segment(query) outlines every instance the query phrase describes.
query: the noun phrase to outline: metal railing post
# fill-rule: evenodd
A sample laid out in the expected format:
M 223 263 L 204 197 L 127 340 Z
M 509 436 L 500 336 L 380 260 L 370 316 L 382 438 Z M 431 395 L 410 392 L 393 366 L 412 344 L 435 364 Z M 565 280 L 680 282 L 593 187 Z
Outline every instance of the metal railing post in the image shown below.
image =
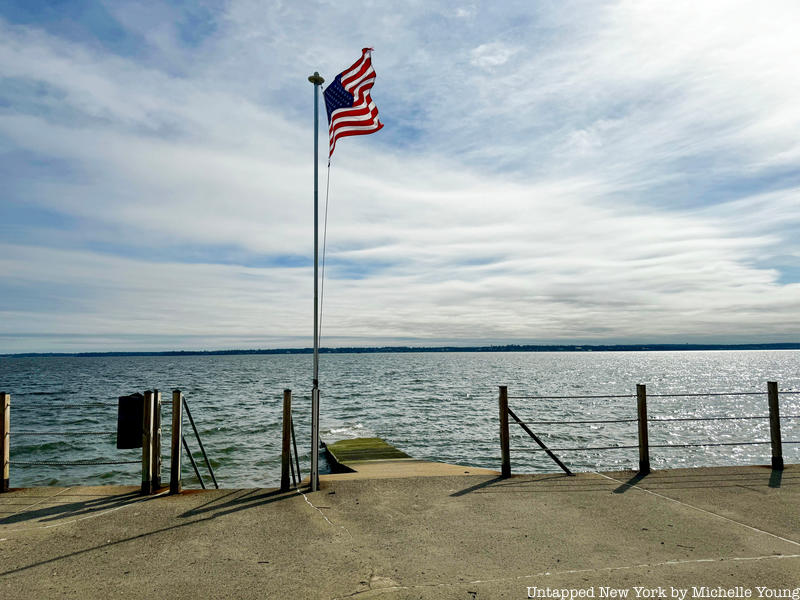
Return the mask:
M 144 404 L 142 430 L 142 481 L 141 492 L 144 496 L 152 493 L 153 487 L 152 475 L 153 447 L 152 443 L 154 418 L 154 397 L 153 392 L 148 390 L 144 392 Z
M 639 474 L 646 475 L 651 472 L 649 452 L 647 405 L 646 384 L 636 384 L 637 402 L 638 433 L 639 449 Z
M 219 487 L 211 464 L 201 439 L 188 404 L 185 399 L 183 405 L 186 411 L 186 413 L 193 430 L 208 470 L 215 488 L 219 489 Z M 188 449 L 188 445 L 186 445 L 187 451 L 192 459 L 194 465 L 194 461 Z
M 302 478 L 299 463 L 299 457 L 297 447 L 295 431 L 293 420 L 293 417 L 291 417 L 290 422 L 292 445 L 294 451 L 294 455 L 295 467 L 297 474 L 297 480 L 296 487 L 299 487 Z
M 281 483 L 280 487 L 281 491 L 288 491 L 290 487 L 291 444 L 291 389 L 284 389 L 283 396 L 282 435 L 281 474 Z
M 0 493 L 8 492 L 10 483 L 10 395 L 6 393 L 0 393 Z
M 779 399 L 778 385 L 777 382 L 768 382 L 768 397 L 772 454 L 771 459 L 772 469 L 777 470 L 784 470 L 784 464 L 782 454 L 782 442 L 780 428 Z
M 505 478 L 511 477 L 509 434 L 508 405 L 508 401 L 507 386 L 499 386 L 499 407 L 500 429 L 501 463 L 501 476 Z
M 170 489 L 170 494 L 178 494 L 182 491 L 181 470 L 181 451 L 182 429 L 182 391 L 175 389 L 172 394 L 172 416 L 171 439 Z

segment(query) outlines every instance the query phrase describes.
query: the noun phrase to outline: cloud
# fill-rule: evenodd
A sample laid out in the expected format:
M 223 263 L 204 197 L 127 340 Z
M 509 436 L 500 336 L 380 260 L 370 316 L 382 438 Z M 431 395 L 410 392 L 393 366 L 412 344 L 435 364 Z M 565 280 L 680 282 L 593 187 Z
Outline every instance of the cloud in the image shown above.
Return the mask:
M 336 149 L 331 175 L 324 314 L 327 343 L 559 341 L 785 341 L 798 339 L 800 182 L 796 78 L 789 77 L 798 44 L 789 24 L 794 6 L 741 3 L 732 11 L 717 5 L 621 3 L 576 7 L 470 6 L 465 14 L 443 4 L 411 4 L 403 12 L 380 6 L 368 17 L 356 11 L 256 2 L 235 2 L 194 15 L 167 5 L 149 15 L 123 3 L 109 13 L 143 45 L 135 51 L 67 37 L 47 26 L 0 21 L 0 147 L 4 182 L 0 274 L 9 292 L 0 296 L 0 350 L 121 348 L 116 339 L 137 347 L 307 346 L 311 307 L 311 87 L 305 77 L 316 69 L 329 79 L 356 57 L 361 45 L 374 45 L 378 78 L 373 95 L 387 127 L 373 136 L 349 139 Z M 192 19 L 204 21 L 203 33 L 184 41 L 181 27 Z
M 508 62 L 511 57 L 518 52 L 518 48 L 512 48 L 500 42 L 492 42 L 494 43 L 482 44 L 475 48 L 470 52 L 472 65 L 485 69 L 489 69 L 500 66 Z

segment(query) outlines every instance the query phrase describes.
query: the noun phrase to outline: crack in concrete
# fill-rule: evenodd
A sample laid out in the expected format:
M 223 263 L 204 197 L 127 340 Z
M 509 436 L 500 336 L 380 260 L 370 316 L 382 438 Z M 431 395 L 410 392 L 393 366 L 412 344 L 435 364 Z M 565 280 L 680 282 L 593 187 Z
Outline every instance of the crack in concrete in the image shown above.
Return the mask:
M 766 531 L 708 510 L 690 504 L 644 488 L 636 485 L 624 482 L 620 480 L 598 472 L 596 474 L 615 482 L 630 486 L 630 487 L 663 499 L 673 502 L 686 507 L 744 527 L 752 531 L 767 535 L 787 543 L 800 547 L 800 542 Z
M 301 495 L 302 495 L 306 503 L 320 514 L 327 523 L 334 527 L 337 527 L 324 513 L 319 507 L 315 506 L 303 492 L 296 488 L 296 492 Z M 352 534 L 347 528 L 342 525 L 337 526 L 342 529 L 352 538 Z

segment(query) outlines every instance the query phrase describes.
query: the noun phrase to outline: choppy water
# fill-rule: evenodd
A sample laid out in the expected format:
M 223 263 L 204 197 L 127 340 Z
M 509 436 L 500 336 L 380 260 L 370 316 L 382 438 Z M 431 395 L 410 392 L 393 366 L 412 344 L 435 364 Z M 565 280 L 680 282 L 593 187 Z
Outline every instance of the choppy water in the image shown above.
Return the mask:
M 647 383 L 649 395 L 688 392 L 764 392 L 755 396 L 648 398 L 649 417 L 660 418 L 767 415 L 766 381 L 778 380 L 781 390 L 800 390 L 800 351 L 724 351 L 712 352 L 543 353 L 420 353 L 328 355 L 321 356 L 321 433 L 324 440 L 379 435 L 414 457 L 499 469 L 497 385 L 509 386 L 510 406 L 525 421 L 634 419 L 636 415 L 635 383 Z M 12 431 L 115 430 L 117 396 L 156 387 L 164 392 L 164 463 L 168 466 L 170 389 L 183 389 L 222 487 L 274 486 L 279 478 L 282 389 L 292 388 L 301 465 L 307 475 L 310 451 L 310 355 L 247 355 L 239 356 L 58 358 L 0 358 L 0 389 L 12 394 Z M 114 435 L 76 436 L 11 435 L 11 486 L 122 484 L 139 484 L 139 465 L 58 467 L 18 465 L 12 461 L 65 461 L 138 460 L 139 450 L 116 450 Z M 768 420 L 686 421 L 650 424 L 650 444 L 667 444 L 769 440 Z M 636 445 L 636 423 L 565 425 L 536 424 L 531 426 L 552 448 Z M 653 468 L 769 463 L 770 447 L 766 445 L 650 450 Z M 575 470 L 634 468 L 638 460 L 637 450 L 559 451 L 562 460 Z M 512 426 L 512 467 L 515 472 L 541 472 L 558 470 L 520 429 Z M 512 398 L 530 395 L 600 395 L 631 394 L 625 398 L 538 400 Z M 785 394 L 780 397 L 782 415 L 800 415 L 800 395 Z M 783 419 L 783 440 L 800 440 L 800 419 Z M 800 445 L 784 444 L 785 462 L 800 463 Z M 198 484 L 184 458 L 184 477 L 188 487 Z

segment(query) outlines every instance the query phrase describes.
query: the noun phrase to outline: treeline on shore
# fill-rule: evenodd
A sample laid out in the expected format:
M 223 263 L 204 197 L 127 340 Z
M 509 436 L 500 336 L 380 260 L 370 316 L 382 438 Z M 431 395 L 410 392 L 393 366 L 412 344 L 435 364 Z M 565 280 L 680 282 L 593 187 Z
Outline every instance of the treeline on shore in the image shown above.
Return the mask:
M 605 345 L 522 345 L 518 344 L 473 346 L 397 346 L 320 348 L 319 353 L 324 354 L 410 353 L 477 352 L 612 352 L 635 351 L 700 351 L 723 350 L 800 350 L 800 343 L 730 344 L 627 344 Z M 313 348 L 286 348 L 280 349 L 189 350 L 169 351 L 95 352 L 59 353 L 48 352 L 32 353 L 0 354 L 0 357 L 117 357 L 140 356 L 213 356 L 238 355 L 309 354 L 313 352 Z

